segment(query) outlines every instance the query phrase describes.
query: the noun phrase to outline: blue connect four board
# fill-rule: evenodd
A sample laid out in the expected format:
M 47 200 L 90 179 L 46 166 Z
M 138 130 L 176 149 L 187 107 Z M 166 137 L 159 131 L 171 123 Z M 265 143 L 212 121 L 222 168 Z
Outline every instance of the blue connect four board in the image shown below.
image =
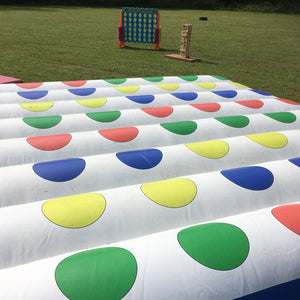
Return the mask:
M 142 8 L 128 7 L 124 7 L 121 11 L 121 19 L 120 24 L 118 28 L 119 32 L 119 47 L 125 46 L 125 42 L 144 43 L 148 43 L 155 44 L 155 50 L 158 50 L 160 46 L 161 29 L 159 21 L 160 17 L 160 14 L 158 10 L 153 8 Z
M 123 39 L 125 42 L 146 43 L 154 43 L 155 34 L 155 30 L 157 26 L 158 22 L 158 9 L 150 8 L 152 9 L 146 8 L 132 8 L 126 7 L 122 9 L 123 11 Z

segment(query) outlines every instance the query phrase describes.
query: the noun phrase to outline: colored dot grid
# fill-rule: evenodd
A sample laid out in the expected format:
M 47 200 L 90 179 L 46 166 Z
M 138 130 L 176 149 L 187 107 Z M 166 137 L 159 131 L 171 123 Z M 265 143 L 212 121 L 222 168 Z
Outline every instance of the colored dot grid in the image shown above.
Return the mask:
M 163 206 L 170 207 L 181 207 L 187 205 L 195 198 L 197 191 L 196 185 L 193 181 L 186 179 L 173 179 L 150 183 L 146 183 L 141 186 L 142 192 L 151 200 Z M 246 189 L 256 191 L 265 190 L 271 187 L 274 181 L 274 177 L 271 171 L 266 168 L 257 166 L 249 166 L 239 168 L 224 170 L 220 172 L 226 179 L 239 186 Z M 70 181 L 78 176 L 84 171 L 86 164 L 83 158 L 64 159 L 63 160 L 37 163 L 33 165 L 33 171 L 39 176 L 47 180 L 58 182 Z M 163 155 L 159 149 L 145 149 L 141 150 L 129 151 L 116 153 L 116 157 L 124 164 L 132 168 L 144 170 L 153 168 L 161 162 Z M 186 144 L 187 148 L 196 153 L 204 157 L 211 159 L 217 159 L 226 156 L 229 150 L 229 145 L 224 141 L 217 140 Z M 277 133 L 266 133 L 262 134 L 247 135 L 249 139 L 259 144 L 273 149 L 277 149 L 283 147 L 287 144 L 287 139 L 283 134 Z M 65 197 L 59 200 L 51 200 L 50 203 L 60 203 L 67 202 L 70 209 L 71 203 L 76 204 L 76 202 L 80 203 L 81 199 L 85 199 L 86 195 Z M 99 200 L 97 196 L 93 195 L 92 200 L 104 203 L 103 208 L 99 210 L 100 214 L 95 220 L 103 213 L 105 205 L 105 199 L 101 195 Z M 300 165 L 300 158 L 294 158 L 289 161 L 299 167 Z M 71 136 L 66 135 L 58 136 L 58 139 L 69 141 Z M 45 147 L 39 140 L 41 138 L 37 137 L 37 143 L 41 149 Z M 53 211 L 54 214 L 61 214 L 57 206 Z M 53 219 L 48 216 L 47 209 L 43 208 L 45 215 L 51 220 Z M 82 209 L 77 210 L 80 219 Z M 61 221 L 67 216 L 62 214 Z M 57 224 L 64 226 L 59 222 L 53 221 Z M 86 227 L 90 222 L 84 222 Z M 61 142 L 59 141 L 59 147 L 61 147 Z M 76 213 L 73 218 L 77 218 Z M 70 201 L 67 199 L 75 199 Z
M 131 290 L 135 283 L 137 276 L 139 276 L 138 261 L 132 252 L 124 248 L 116 247 L 105 247 L 84 251 L 71 255 L 60 261 L 55 270 L 55 279 L 58 286 L 64 295 L 73 300 L 80 299 L 120 299 L 126 295 Z M 208 268 L 218 271 L 230 271 L 242 265 L 247 259 L 251 246 L 247 234 L 239 227 L 229 223 L 213 222 L 191 226 L 181 230 L 177 233 L 177 239 L 178 245 L 190 259 Z M 289 230 L 300 236 L 300 224 L 299 220 L 300 212 L 300 204 L 293 204 L 280 206 L 273 208 L 271 212 L 275 219 Z M 277 290 L 278 286 L 273 287 Z M 114 284 L 110 284 L 113 280 Z
M 85 299 L 120 299 L 127 295 L 134 285 L 139 274 L 139 262 L 133 252 L 121 247 L 106 247 L 76 253 L 60 261 L 56 267 L 54 276 L 58 287 L 65 296 L 72 300 Z M 246 232 L 237 226 L 227 223 L 210 222 L 205 224 L 190 226 L 177 232 L 177 245 L 188 258 L 210 269 L 224 272 L 233 270 L 241 266 L 247 259 L 251 246 Z M 42 206 L 42 212 L 45 218 L 57 226 L 73 230 L 86 227 L 101 221 L 109 209 L 107 199 L 101 193 L 88 193 L 52 199 L 44 202 Z M 158 205 L 164 209 L 180 209 L 191 204 L 197 195 L 197 184 L 190 179 L 184 178 L 174 178 L 140 185 L 140 191 L 150 202 Z M 218 171 L 225 180 L 239 188 L 255 192 L 269 190 L 275 182 L 275 176 L 268 168 L 259 166 L 247 166 L 237 168 Z M 49 181 L 60 183 L 71 181 L 83 174 L 88 167 L 85 158 L 69 158 L 60 160 L 35 163 L 32 167 L 33 172 L 39 177 Z M 163 151 L 155 148 L 116 152 L 114 155 L 120 163 L 132 169 L 149 170 L 158 166 L 164 159 Z M 185 143 L 186 149 L 208 159 L 223 159 L 230 151 L 230 145 L 224 140 L 210 140 L 202 142 Z M 300 235 L 300 204 L 280 205 L 270 211 L 274 219 L 294 234 Z M 30 146 L 43 151 L 55 151 L 63 148 L 73 142 L 71 133 L 29 137 L 25 140 Z M 275 132 L 250 134 L 243 137 L 261 146 L 274 150 L 284 148 L 288 143 L 287 135 Z M 135 140 L 139 135 L 139 128 L 132 126 L 121 128 L 114 128 L 98 130 L 99 136 L 116 143 L 125 143 Z M 196 122 L 188 120 L 179 122 L 160 123 L 161 128 L 175 135 L 190 135 L 199 129 Z M 47 129 L 57 126 L 63 119 L 62 115 L 41 117 L 22 117 L 24 124 L 39 129 Z M 214 117 L 219 124 L 236 129 L 240 129 L 248 126 L 251 120 L 245 115 Z M 96 122 L 105 123 L 114 122 L 123 116 L 120 110 L 85 113 L 86 117 Z M 143 112 L 157 118 L 166 118 L 175 112 L 172 106 L 140 108 Z M 263 115 L 273 121 L 288 124 L 296 121 L 296 115 L 290 112 L 263 113 Z M 52 108 L 56 102 L 40 102 L 38 103 L 20 103 L 22 108 L 30 111 L 41 112 Z M 94 108 L 103 107 L 107 102 L 107 98 L 76 100 L 79 105 Z M 206 112 L 215 112 L 221 109 L 221 103 L 199 103 L 190 105 L 196 109 Z M 155 100 L 155 95 L 143 95 L 141 96 L 126 96 L 127 100 L 140 104 L 149 104 Z M 26 99 L 36 100 L 47 96 L 47 91 L 17 92 Z M 260 109 L 265 103 L 260 100 L 244 100 L 235 102 L 250 109 Z M 198 97 L 197 93 L 171 93 L 176 98 L 185 101 L 192 101 Z M 79 96 L 89 96 L 95 92 L 95 88 L 81 89 L 69 89 L 72 94 Z M 229 99 L 237 95 L 237 91 L 213 91 L 216 95 Z M 138 90 L 138 85 L 129 87 L 117 87 L 124 93 Z M 177 84 L 168 84 L 159 86 L 171 92 L 177 89 Z M 68 86 L 79 87 L 87 81 L 63 82 Z M 294 167 L 300 167 L 300 157 L 288 159 Z M 199 84 L 199 86 L 209 89 L 214 87 L 212 83 Z M 140 16 L 130 15 L 134 22 Z M 278 99 L 288 104 L 290 100 Z M 159 79 L 149 79 L 156 83 Z M 36 83 L 36 87 L 43 83 Z M 31 88 L 35 85 L 27 85 Z
M 20 105 L 23 109 L 34 112 L 41 112 L 46 111 L 55 106 L 55 102 L 37 102 L 33 103 L 31 102 L 29 103 L 20 103 Z M 76 102 L 82 106 L 90 108 L 97 108 L 102 107 L 108 102 L 107 98 L 94 98 L 90 99 L 75 100 Z M 210 112 L 214 112 L 218 111 L 221 107 L 221 103 L 198 103 L 196 104 L 191 104 L 191 106 L 203 111 Z M 144 95 L 140 96 L 128 96 L 125 98 L 133 102 L 141 104 L 148 104 L 152 103 L 155 99 L 155 95 Z M 263 108 L 264 102 L 260 100 L 245 100 L 241 101 L 236 101 L 236 103 L 248 108 L 256 109 Z M 198 93 L 173 93 L 172 95 L 178 99 L 186 101 L 193 101 L 198 97 Z M 146 112 L 154 109 L 159 110 L 159 107 L 150 107 L 141 109 Z
M 160 83 L 162 79 L 158 77 L 143 78 L 139 79 L 152 83 L 149 85 L 141 84 L 125 85 L 120 85 L 116 86 L 112 83 L 111 86 L 89 87 L 83 87 L 79 84 L 73 83 L 73 86 L 68 86 L 71 88 L 65 89 L 59 88 L 58 90 L 48 89 L 43 90 L 25 89 L 10 93 L 9 92 L 10 103 L 15 101 L 19 102 L 19 97 L 29 100 L 33 100 L 46 99 L 54 97 L 58 100 L 64 100 L 65 97 L 70 97 L 75 96 L 82 97 L 91 96 L 95 94 L 99 95 L 104 93 L 111 96 L 115 96 L 138 93 L 143 94 L 140 90 L 146 88 L 146 90 L 153 90 L 153 93 L 159 94 L 160 93 L 165 93 L 169 91 L 176 91 L 178 92 L 186 90 L 188 86 L 191 91 L 196 90 L 216 90 L 217 94 L 223 95 L 226 97 L 231 97 L 238 92 L 233 89 L 238 88 L 238 90 L 250 91 L 250 92 L 265 96 L 271 96 L 271 95 L 260 91 L 251 89 L 241 84 L 230 81 L 225 81 L 199 82 L 194 78 L 190 76 L 177 77 L 186 81 L 182 83 Z M 110 79 L 107 83 L 114 82 L 121 84 L 123 79 Z M 224 89 L 233 88 L 232 92 L 224 90 Z
M 36 113 L 44 112 L 50 110 L 55 106 L 55 102 L 50 101 L 48 102 L 40 102 L 18 103 L 23 109 L 31 112 Z M 151 107 L 141 108 L 141 110 L 153 116 L 162 117 L 167 117 L 173 113 L 174 107 L 172 106 L 167 106 L 163 107 Z M 96 109 L 104 107 L 107 103 L 107 98 L 94 98 L 88 99 L 76 100 L 76 103 L 80 104 L 80 105 L 89 109 Z M 189 104 L 200 111 L 213 113 L 214 112 L 218 112 L 222 107 L 222 103 L 215 103 L 203 103 Z M 264 107 L 264 102 L 261 100 L 243 100 L 233 102 L 249 109 L 258 109 Z M 152 95 L 146 95 L 142 96 L 129 96 L 125 98 L 139 104 L 144 104 L 146 105 L 152 103 L 156 98 Z M 181 100 L 190 101 L 194 101 L 198 96 L 195 92 L 195 96 L 185 93 L 176 93 L 171 95 Z M 288 123 L 285 115 L 281 113 L 282 117 L 277 118 L 278 122 L 282 119 L 286 119 L 285 122 Z M 86 116 L 93 116 L 102 113 L 98 111 L 97 113 L 87 113 Z M 276 114 L 272 113 L 274 114 L 268 115 L 271 117 L 276 118 Z M 282 99 L 275 99 L 282 102 Z M 139 110 L 139 108 L 135 108 L 133 109 Z
M 51 151 L 61 149 L 70 143 L 72 139 L 72 134 L 58 134 L 56 135 L 29 137 L 26 140 L 28 144 L 37 149 L 47 151 Z M 224 141 L 215 140 L 217 141 L 207 141 L 191 143 L 186 144 L 187 148 L 203 156 L 210 158 L 219 158 L 225 156 L 229 150 L 229 145 Z M 266 133 L 247 135 L 247 138 L 261 145 L 269 148 L 278 149 L 282 148 L 287 145 L 288 141 L 287 137 L 283 133 L 269 132 L 271 133 Z M 133 141 L 138 136 L 139 132 L 138 128 L 134 127 L 126 127 L 122 128 L 107 129 L 98 131 L 101 136 L 113 142 L 121 143 Z M 167 129 L 176 134 L 191 134 L 195 130 L 195 126 L 192 122 L 192 126 L 184 126 L 180 127 L 180 133 L 176 126 Z M 178 126 L 178 123 L 174 124 Z
M 53 89 L 60 87 L 66 86 L 75 87 L 81 87 L 85 85 L 90 82 L 87 80 L 76 80 L 75 81 L 71 81 L 49 82 L 40 82 L 20 83 L 12 84 L 11 87 L 14 86 L 23 89 L 27 90 L 32 89 L 36 89 L 42 86 L 42 85 L 46 85 Z M 163 77 L 163 76 L 151 77 L 136 78 L 133 80 L 137 82 L 146 83 L 143 81 L 154 82 L 159 82 L 165 79 L 168 81 L 168 76 Z M 99 82 L 99 86 L 103 86 L 101 81 L 114 85 L 123 84 L 129 80 L 126 78 L 116 78 L 112 79 L 104 79 Z M 196 81 L 197 79 L 202 77 L 202 75 L 196 76 L 198 75 L 190 75 L 186 76 L 176 76 L 180 79 L 187 81 Z M 221 76 L 215 75 L 210 75 L 211 79 L 224 80 L 228 80 Z M 98 85 L 93 80 L 93 84 Z M 14 90 L 13 88 L 8 90 Z
M 43 204 L 42 211 L 47 218 L 54 223 L 63 227 L 74 228 L 78 228 L 87 226 L 97 221 L 103 213 L 106 206 L 106 200 L 103 195 L 96 193 L 85 194 L 70 196 L 49 200 Z M 142 184 L 140 188 L 142 192 L 148 199 L 161 206 L 171 208 L 178 208 L 183 207 L 191 203 L 197 195 L 197 185 L 193 180 L 185 178 L 175 178 L 155 182 Z M 274 176 L 271 171 L 264 167 L 252 166 L 224 170 L 219 173 L 226 179 L 241 188 L 254 191 L 259 191 L 266 190 L 271 187 L 274 181 Z M 81 174 L 83 170 L 84 163 L 80 158 L 75 161 L 65 160 L 56 162 L 50 165 L 46 163 L 41 163 L 35 164 L 33 168 L 37 175 L 45 179 L 57 182 L 72 180 Z M 161 157 L 161 153 L 147 152 L 143 151 L 144 161 L 140 158 L 133 163 L 131 157 L 125 156 L 120 156 L 124 163 L 134 168 L 144 169 L 153 167 Z M 72 164 L 72 168 L 66 169 L 67 164 Z M 299 163 L 299 157 L 296 162 Z
M 24 117 L 23 120 L 24 124 L 37 129 L 48 129 L 57 126 L 63 120 L 63 116 L 58 115 L 54 116 L 32 117 Z M 177 121 L 179 122 L 160 123 L 161 127 L 171 132 L 184 135 L 192 133 L 197 129 L 197 125 L 196 121 Z M 244 115 L 237 115 L 233 116 L 215 117 L 214 119 L 227 126 L 234 128 L 243 128 L 248 126 L 250 122 L 249 117 Z M 111 123 L 121 118 L 121 111 L 106 111 L 100 112 L 85 113 L 88 118 L 101 123 Z M 296 115 L 290 112 L 276 112 L 274 113 L 265 113 L 264 115 L 278 122 L 289 124 L 295 122 L 297 118 Z M 143 109 L 141 110 L 153 116 L 162 118 L 171 115 L 174 110 L 170 107 L 165 107 L 163 108 L 155 108 Z M 219 110 L 219 106 L 218 104 L 214 106 L 210 105 L 201 106 L 197 105 L 196 108 L 204 111 Z M 76 115 L 73 119 L 76 120 Z

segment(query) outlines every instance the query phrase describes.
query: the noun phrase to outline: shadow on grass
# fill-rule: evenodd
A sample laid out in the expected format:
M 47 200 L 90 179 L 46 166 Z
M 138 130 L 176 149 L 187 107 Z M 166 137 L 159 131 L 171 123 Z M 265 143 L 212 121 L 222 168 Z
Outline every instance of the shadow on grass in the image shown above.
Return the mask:
M 152 51 L 163 52 L 176 52 L 177 50 L 172 49 L 160 48 L 159 50 L 155 50 L 153 44 L 153 48 L 149 48 L 136 46 L 137 47 L 133 46 L 126 46 L 121 49 L 127 50 L 142 51 L 150 51 L 154 52 Z
M 196 64 L 207 64 L 214 65 L 218 65 L 218 63 L 207 61 L 205 61 L 201 59 L 197 61 L 193 61 L 189 63 Z M 179 61 L 181 60 L 173 59 L 169 59 L 172 61 Z M 186 62 L 188 61 L 184 62 L 184 63 L 188 63 Z
M 219 65 L 219 63 L 212 62 L 210 61 L 206 61 L 201 59 L 199 62 L 200 63 L 214 65 Z
M 174 53 L 178 53 L 178 49 L 171 49 L 161 48 L 158 50 L 156 50 L 152 48 L 148 48 L 136 46 L 126 46 L 121 48 L 124 51 L 128 50 L 129 51 L 137 51 L 154 52 L 165 52 Z M 220 64 L 215 62 L 209 61 L 207 61 L 200 58 L 200 61 L 194 61 L 193 64 L 195 63 L 199 63 L 211 65 L 218 65 Z
M 179 54 L 178 49 L 175 49 L 161 48 L 158 50 L 153 49 L 155 48 L 148 48 L 140 46 L 131 46 L 125 45 L 127 46 L 120 48 L 124 51 L 137 51 L 154 52 L 168 52 L 170 53 L 168 54 L 175 53 Z M 200 61 L 197 62 L 199 63 L 214 65 L 218 65 L 219 63 L 208 61 L 204 60 L 200 58 Z M 193 63 L 195 63 L 194 61 Z

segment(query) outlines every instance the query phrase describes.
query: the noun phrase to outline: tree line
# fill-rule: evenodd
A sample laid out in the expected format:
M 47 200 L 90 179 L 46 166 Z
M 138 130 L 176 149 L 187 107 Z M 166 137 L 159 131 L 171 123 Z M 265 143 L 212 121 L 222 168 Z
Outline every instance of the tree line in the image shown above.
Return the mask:
M 149 7 L 160 8 L 183 9 L 208 9 L 212 10 L 227 9 L 240 9 L 257 10 L 282 11 L 299 12 L 300 0 L 266 0 L 268 1 L 260 0 L 149 0 L 83 0 L 11 0 L 2 0 L 0 4 L 11 5 L 60 5 L 100 7 L 121 7 L 125 6 L 130 7 Z

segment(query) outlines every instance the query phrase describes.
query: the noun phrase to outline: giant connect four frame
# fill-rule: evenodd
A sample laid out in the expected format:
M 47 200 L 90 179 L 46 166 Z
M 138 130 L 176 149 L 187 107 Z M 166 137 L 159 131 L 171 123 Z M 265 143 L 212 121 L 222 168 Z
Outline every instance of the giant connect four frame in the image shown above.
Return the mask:
M 152 8 L 143 8 L 127 7 L 123 7 L 121 11 L 121 18 L 120 23 L 118 28 L 119 36 L 119 48 L 126 46 L 126 42 L 141 43 L 146 43 L 155 44 L 155 50 L 158 50 L 160 47 L 161 34 L 160 17 L 160 13 L 158 9 Z
M 151 299 L 296 299 L 300 284 L 300 114 L 298 103 L 257 90 L 219 76 L 193 75 L 159 77 L 26 83 L 0 85 L 0 299 L 29 300 Z

